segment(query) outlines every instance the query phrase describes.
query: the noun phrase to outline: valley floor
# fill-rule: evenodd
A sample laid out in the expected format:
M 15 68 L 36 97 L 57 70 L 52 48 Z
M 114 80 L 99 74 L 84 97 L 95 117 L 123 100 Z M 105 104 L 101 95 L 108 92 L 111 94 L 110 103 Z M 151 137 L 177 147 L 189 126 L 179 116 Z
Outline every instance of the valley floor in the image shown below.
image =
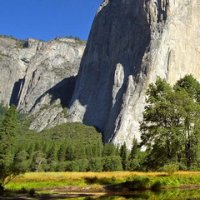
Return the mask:
M 81 198 L 83 199 L 89 196 L 95 198 L 102 196 L 124 196 L 129 195 L 131 196 L 140 194 L 151 195 L 158 192 L 175 189 L 181 191 L 183 190 L 196 191 L 200 192 L 200 172 L 184 172 L 180 171 L 170 175 L 166 173 L 156 172 L 151 172 L 147 173 L 141 172 L 75 172 L 47 172 L 27 173 L 18 176 L 8 184 L 6 186 L 6 190 L 9 191 L 2 199 L 12 199 L 13 196 L 18 199 L 56 199 Z

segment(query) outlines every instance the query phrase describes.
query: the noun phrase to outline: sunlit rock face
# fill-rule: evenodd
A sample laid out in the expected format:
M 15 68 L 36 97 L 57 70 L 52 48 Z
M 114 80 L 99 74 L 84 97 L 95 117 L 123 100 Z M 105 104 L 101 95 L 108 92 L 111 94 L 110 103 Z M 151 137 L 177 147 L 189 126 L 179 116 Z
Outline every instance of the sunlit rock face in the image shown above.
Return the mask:
M 66 115 L 63 108 L 68 106 L 74 89 L 77 74 L 79 69 L 80 63 L 85 47 L 85 42 L 76 39 L 68 38 L 58 38 L 48 42 L 44 42 L 33 39 L 29 39 L 26 41 L 17 40 L 6 36 L 1 36 L 0 39 L 0 102 L 4 105 L 15 104 L 20 112 L 32 115 L 33 121 L 30 128 L 35 129 L 39 131 L 45 128 L 53 126 L 61 123 L 66 122 Z
M 134 137 L 140 140 L 139 123 L 142 119 L 145 101 L 145 91 L 149 83 L 155 81 L 157 76 L 167 79 L 169 83 L 173 84 L 179 79 L 187 74 L 192 74 L 200 81 L 200 11 L 200 0 L 106 0 L 99 9 L 94 21 L 78 75 L 78 78 L 69 113 L 69 120 L 74 121 L 81 121 L 87 124 L 95 126 L 104 133 L 104 140 L 107 142 L 111 141 L 120 145 L 125 142 L 130 149 Z

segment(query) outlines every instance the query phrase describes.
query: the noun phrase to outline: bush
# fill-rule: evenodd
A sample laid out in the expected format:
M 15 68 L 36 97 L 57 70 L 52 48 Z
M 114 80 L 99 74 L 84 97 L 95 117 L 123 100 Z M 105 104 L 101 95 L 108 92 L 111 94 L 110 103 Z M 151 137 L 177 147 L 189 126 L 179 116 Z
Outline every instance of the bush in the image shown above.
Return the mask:
M 56 171 L 62 172 L 65 171 L 69 171 L 65 168 L 67 168 L 66 165 L 67 167 L 67 163 L 63 161 L 61 162 L 59 162 L 57 166 Z
M 76 160 L 76 164 L 78 167 L 80 172 L 86 172 L 88 168 L 89 164 L 89 163 L 88 159 L 78 159 L 80 160 Z
M 122 171 L 123 169 L 122 170 L 122 165 L 121 160 L 119 156 L 108 156 L 110 157 L 105 157 L 103 160 L 103 171 Z
M 79 169 L 79 165 L 77 161 L 67 161 L 66 163 L 66 167 L 65 171 L 69 171 L 74 172 L 76 171 L 77 172 L 81 171 Z
M 102 161 L 102 159 L 100 158 L 91 158 L 89 161 L 89 167 L 88 171 L 99 172 L 101 172 L 103 168 Z
M 140 160 L 138 159 L 132 159 L 128 161 L 127 166 L 127 170 L 131 171 L 135 171 L 140 169 L 141 168 L 140 164 Z
M 164 172 L 168 173 L 168 175 L 172 175 L 173 174 L 177 171 L 178 171 L 179 167 L 176 163 L 170 163 L 165 165 L 164 165 L 162 169 L 163 169 Z

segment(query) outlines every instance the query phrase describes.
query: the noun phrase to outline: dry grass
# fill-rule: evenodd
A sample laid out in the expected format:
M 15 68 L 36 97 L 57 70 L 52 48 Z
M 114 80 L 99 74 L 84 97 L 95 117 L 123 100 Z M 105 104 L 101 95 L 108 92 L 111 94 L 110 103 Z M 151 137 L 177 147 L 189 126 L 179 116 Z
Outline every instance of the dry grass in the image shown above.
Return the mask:
M 181 175 L 200 175 L 200 171 L 179 171 L 174 174 Z
M 102 178 L 112 178 L 114 177 L 118 179 L 125 179 L 129 177 L 136 176 L 144 176 L 153 177 L 157 176 L 166 175 L 166 173 L 160 172 L 131 172 L 125 171 L 127 172 L 36 172 L 26 173 L 22 175 L 20 175 L 13 181 L 16 182 L 20 182 L 26 180 L 27 182 L 32 181 L 56 181 L 75 180 L 81 180 L 87 178 L 95 177 L 99 179 Z M 178 171 L 180 172 L 176 172 L 175 175 L 200 175 L 200 171 Z
M 147 173 L 143 172 L 34 172 L 32 173 L 26 173 L 22 175 L 19 175 L 14 181 L 16 182 L 25 180 L 28 181 L 51 181 L 74 180 L 79 180 L 87 178 L 95 177 L 99 179 L 100 178 L 110 178 L 114 177 L 118 179 L 123 179 L 132 176 L 155 176 L 162 175 L 165 173 L 157 172 L 151 172 Z M 180 172 L 183 173 L 185 172 Z

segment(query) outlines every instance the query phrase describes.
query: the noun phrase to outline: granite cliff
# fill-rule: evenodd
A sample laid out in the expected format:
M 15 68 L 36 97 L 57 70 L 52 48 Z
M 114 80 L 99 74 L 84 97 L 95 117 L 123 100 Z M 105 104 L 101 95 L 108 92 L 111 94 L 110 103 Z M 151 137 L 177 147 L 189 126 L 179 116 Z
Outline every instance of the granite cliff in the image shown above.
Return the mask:
M 85 42 L 71 38 L 58 38 L 48 42 L 44 42 L 33 39 L 28 39 L 27 41 L 23 41 L 1 35 L 0 40 L 0 102 L 4 105 L 15 104 L 20 112 L 29 114 L 33 117 L 33 121 L 30 127 L 31 129 L 35 129 L 39 131 L 45 128 L 53 126 L 61 123 L 66 122 L 66 112 L 64 108 L 68 106 L 74 89 L 76 78 L 79 68 L 80 63 L 85 47 Z
M 155 81 L 157 76 L 164 78 L 172 85 L 179 79 L 187 74 L 193 74 L 196 79 L 200 80 L 200 23 L 199 18 L 200 0 L 105 0 L 100 7 L 95 18 L 90 34 L 86 49 L 81 64 L 75 90 L 71 103 L 68 120 L 73 121 L 80 121 L 86 124 L 95 126 L 104 133 L 104 140 L 107 142 L 111 141 L 119 145 L 126 142 L 130 149 L 133 137 L 140 139 L 139 127 L 139 123 L 142 119 L 142 113 L 144 109 L 145 101 L 145 91 L 149 83 Z

